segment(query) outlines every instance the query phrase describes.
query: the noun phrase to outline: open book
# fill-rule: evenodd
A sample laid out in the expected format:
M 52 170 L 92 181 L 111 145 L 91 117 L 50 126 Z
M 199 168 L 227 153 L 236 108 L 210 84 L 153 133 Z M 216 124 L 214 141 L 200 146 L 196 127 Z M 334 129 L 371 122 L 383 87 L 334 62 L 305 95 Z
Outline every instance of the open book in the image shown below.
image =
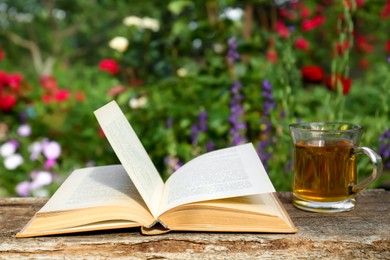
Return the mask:
M 209 152 L 188 162 L 171 175 L 165 184 L 138 137 L 115 101 L 112 101 L 94 112 L 109 142 L 122 164 L 78 169 L 73 172 L 49 200 L 16 236 L 21 237 L 29 237 L 120 228 L 141 227 L 142 234 L 159 234 L 174 230 L 179 231 L 246 232 L 293 233 L 297 230 L 276 195 L 274 188 L 254 148 L 250 143 Z

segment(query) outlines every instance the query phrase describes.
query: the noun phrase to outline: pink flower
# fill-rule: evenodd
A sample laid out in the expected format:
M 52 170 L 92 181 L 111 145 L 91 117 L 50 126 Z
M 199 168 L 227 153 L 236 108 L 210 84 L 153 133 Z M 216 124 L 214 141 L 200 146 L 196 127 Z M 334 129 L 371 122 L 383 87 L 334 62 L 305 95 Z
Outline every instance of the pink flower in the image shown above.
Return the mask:
M 101 71 L 105 71 L 109 72 L 112 76 L 116 75 L 119 71 L 119 65 L 115 60 L 111 59 L 104 59 L 106 60 L 102 60 L 99 64 L 99 68 Z
M 112 87 L 108 92 L 108 94 L 110 97 L 114 97 L 123 92 L 126 90 L 123 86 L 119 85 Z
M 312 30 L 323 24 L 325 20 L 323 16 L 319 15 L 317 15 L 317 16 L 310 20 L 307 20 L 303 22 L 302 21 L 301 28 L 303 31 L 307 31 Z

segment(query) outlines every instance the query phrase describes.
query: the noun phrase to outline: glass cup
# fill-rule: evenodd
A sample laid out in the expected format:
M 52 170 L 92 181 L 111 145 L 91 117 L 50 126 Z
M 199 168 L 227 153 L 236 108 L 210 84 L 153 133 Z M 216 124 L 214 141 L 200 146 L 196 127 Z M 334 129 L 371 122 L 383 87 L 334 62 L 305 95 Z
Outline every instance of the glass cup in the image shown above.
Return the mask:
M 290 127 L 291 134 L 294 145 L 294 175 L 293 198 L 293 205 L 300 209 L 316 212 L 335 212 L 348 211 L 353 209 L 356 202 L 355 198 L 358 193 L 380 177 L 383 167 L 381 157 L 371 149 L 366 147 L 360 147 L 359 144 L 363 129 L 360 125 L 340 122 L 312 122 L 306 123 L 291 124 Z M 356 159 L 359 154 L 365 154 L 370 158 L 373 169 L 371 175 L 359 183 L 357 181 Z

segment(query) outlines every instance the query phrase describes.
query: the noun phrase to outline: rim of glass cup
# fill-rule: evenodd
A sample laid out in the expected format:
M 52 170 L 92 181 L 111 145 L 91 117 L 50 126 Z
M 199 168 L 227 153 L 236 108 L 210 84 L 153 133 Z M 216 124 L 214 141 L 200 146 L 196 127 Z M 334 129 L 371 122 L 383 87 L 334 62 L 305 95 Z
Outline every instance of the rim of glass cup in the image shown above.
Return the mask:
M 352 123 L 344 122 L 322 122 L 318 121 L 320 122 L 306 122 L 290 124 L 289 126 L 290 130 L 291 128 L 298 129 L 301 131 L 322 132 L 351 132 L 360 131 L 364 128 L 361 125 Z M 338 129 L 318 129 L 312 127 L 314 126 L 329 126 L 332 125 L 339 126 Z M 342 129 L 343 126 L 348 126 L 348 128 L 346 129 Z

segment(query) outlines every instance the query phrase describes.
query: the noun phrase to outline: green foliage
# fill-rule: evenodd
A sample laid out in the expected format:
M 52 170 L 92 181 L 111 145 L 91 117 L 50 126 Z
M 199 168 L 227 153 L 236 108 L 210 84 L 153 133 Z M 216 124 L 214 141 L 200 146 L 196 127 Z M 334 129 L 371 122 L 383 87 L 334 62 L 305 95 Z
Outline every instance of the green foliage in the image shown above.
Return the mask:
M 25 159 L 24 163 L 15 170 L 7 170 L 0 161 L 0 196 L 15 196 L 15 185 L 30 178 L 31 171 L 44 169 L 44 160 L 29 162 L 29 144 L 46 137 L 61 144 L 62 154 L 51 171 L 56 178 L 53 185 L 44 187 L 50 195 L 73 168 L 118 163 L 117 158 L 100 132 L 93 111 L 113 99 L 117 100 L 164 178 L 168 178 L 175 167 L 208 150 L 211 143 L 220 148 L 232 145 L 231 126 L 231 89 L 236 79 L 244 86 L 241 91 L 244 113 L 245 137 L 257 147 L 268 141 L 267 147 L 259 156 L 272 155 L 264 162 L 277 191 L 290 190 L 292 182 L 292 144 L 287 125 L 300 121 L 332 121 L 339 120 L 362 124 L 365 130 L 361 144 L 376 149 L 379 144 L 379 136 L 389 129 L 390 75 L 386 47 L 389 19 L 380 16 L 386 4 L 368 2 L 362 6 L 345 6 L 342 1 L 301 1 L 296 5 L 277 6 L 269 1 L 116 1 L 5 1 L 1 7 L 0 49 L 6 54 L 0 61 L 0 72 L 23 74 L 22 93 L 13 109 L 0 112 L 0 145 L 14 138 L 20 142 L 19 150 Z M 41 78 L 48 75 L 54 77 L 59 88 L 70 92 L 68 99 L 51 102 L 42 102 L 48 90 L 42 86 Z M 320 66 L 324 74 L 320 81 L 308 82 L 300 69 L 313 65 Z M 349 93 L 343 93 L 343 85 L 339 82 L 329 86 L 325 77 L 340 74 L 353 81 Z M 23 114 L 27 114 L 27 122 L 33 128 L 30 137 L 21 137 L 16 134 Z M 230 47 L 228 42 L 234 36 L 240 58 L 234 65 L 226 59 Z M 272 85 L 273 108 L 267 112 L 263 86 L 265 80 Z M 119 70 L 110 74 L 108 69 L 99 68 L 99 62 L 111 58 L 119 65 Z M 303 29 L 302 24 L 318 15 L 324 18 L 323 22 L 308 30 Z M 127 45 L 110 47 L 110 41 L 119 36 L 125 38 Z M 207 129 L 199 130 L 201 112 L 207 112 Z M 297 40 L 302 38 L 310 44 L 308 48 L 297 46 Z M 361 162 L 362 175 L 370 170 Z M 133 19 L 130 26 L 123 22 L 129 17 Z M 310 14 L 305 18 L 302 14 L 307 9 Z M 363 59 L 369 66 L 360 66 Z M 232 12 L 239 16 L 232 19 Z M 32 18 L 29 23 L 23 17 Z

